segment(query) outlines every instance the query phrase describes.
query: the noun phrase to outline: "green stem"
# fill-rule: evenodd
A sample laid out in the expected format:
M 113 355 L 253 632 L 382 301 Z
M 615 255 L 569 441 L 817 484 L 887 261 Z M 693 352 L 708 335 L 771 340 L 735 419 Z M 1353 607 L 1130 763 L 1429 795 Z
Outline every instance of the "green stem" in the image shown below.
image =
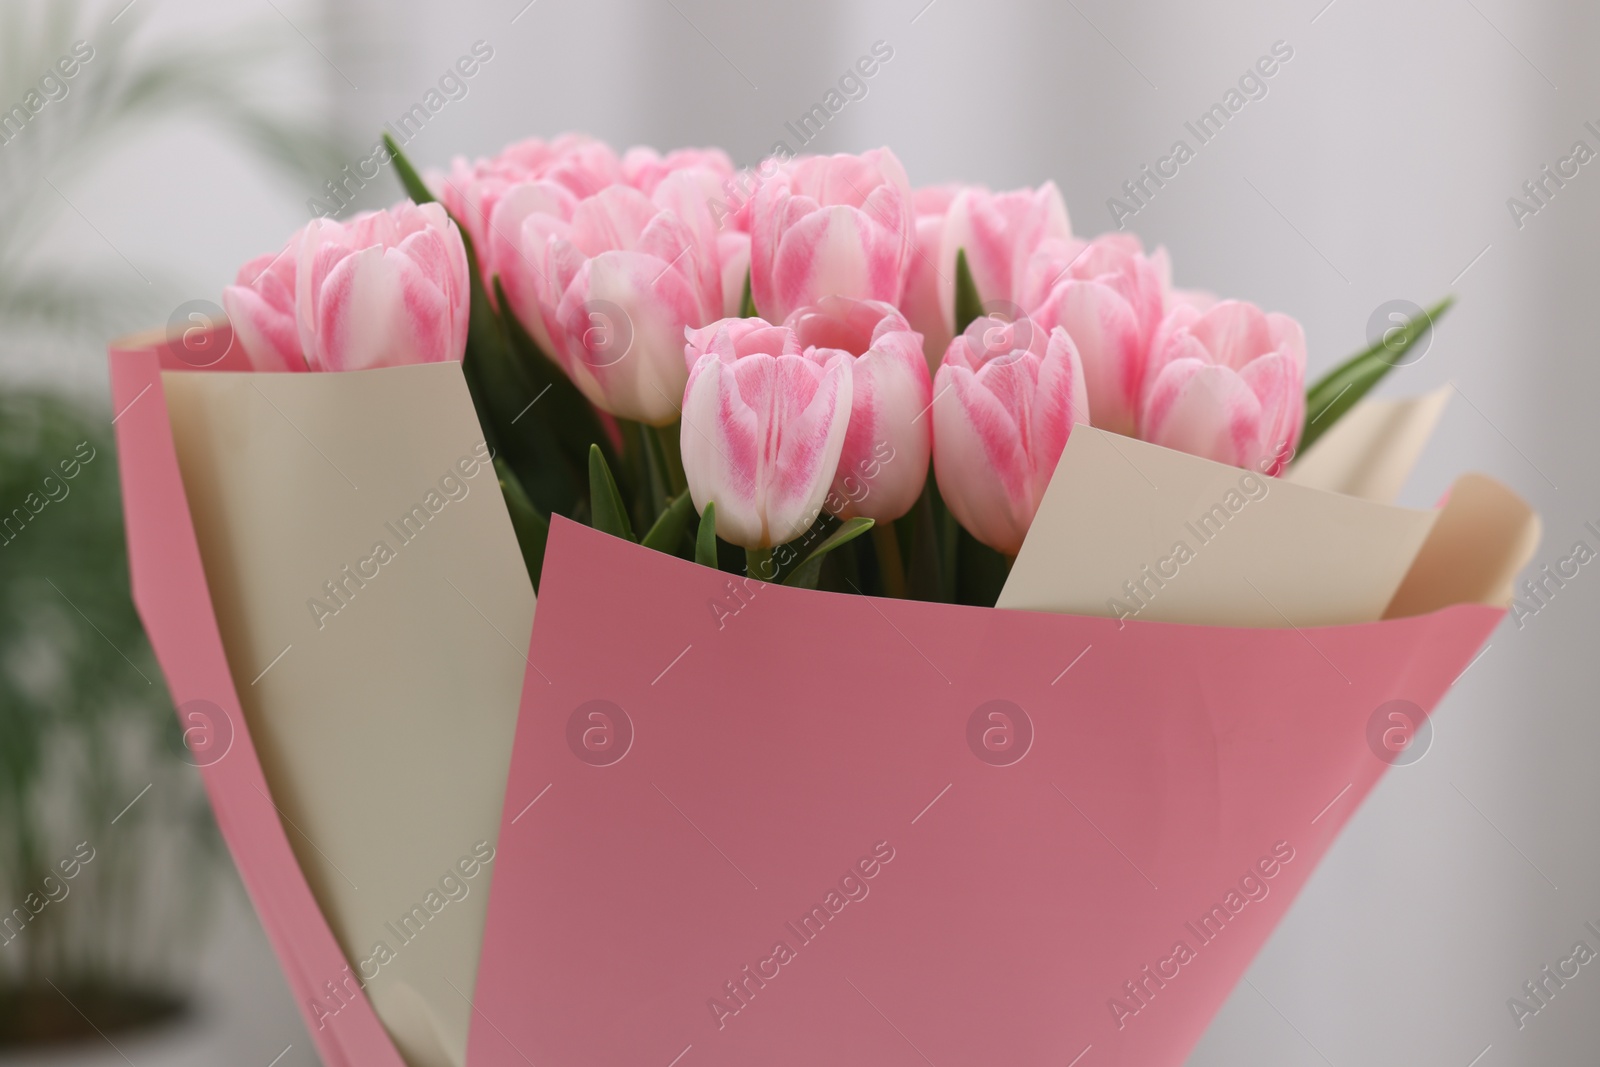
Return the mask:
M 948 507 L 941 506 L 938 513 L 941 590 L 947 602 L 958 603 L 958 591 L 960 586 L 958 569 L 959 559 L 958 553 L 959 539 L 962 529 L 958 521 Z
M 650 431 L 655 437 L 664 466 L 666 482 L 672 496 L 676 497 L 688 487 L 681 457 L 681 441 L 677 422 L 667 427 L 651 427 Z
M 667 485 L 657 454 L 657 441 L 653 429 L 645 424 L 629 420 L 618 419 L 625 443 L 624 457 L 626 469 L 630 470 L 633 489 L 631 503 L 636 523 L 647 529 L 666 508 L 668 501 Z
M 640 423 L 639 429 L 646 459 L 648 477 L 647 482 L 652 519 L 665 509 L 670 494 L 669 481 L 666 469 L 666 461 L 661 451 L 660 439 L 653 427 Z
M 772 582 L 776 580 L 776 567 L 773 562 L 773 550 L 769 547 L 759 547 L 746 549 L 747 575 L 761 581 Z
M 872 527 L 871 534 L 886 595 L 891 598 L 902 599 L 906 598 L 906 582 L 903 562 L 897 535 L 893 523 L 879 523 Z

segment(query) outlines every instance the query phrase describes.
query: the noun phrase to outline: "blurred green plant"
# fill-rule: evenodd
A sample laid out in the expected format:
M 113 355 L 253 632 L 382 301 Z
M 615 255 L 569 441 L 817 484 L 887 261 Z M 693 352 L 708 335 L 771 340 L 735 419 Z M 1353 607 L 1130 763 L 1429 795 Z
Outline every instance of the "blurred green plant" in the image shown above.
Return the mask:
M 198 776 L 187 765 L 178 722 L 131 602 L 109 413 L 46 394 L 0 388 L 0 1045 L 88 1035 L 85 1014 L 103 1031 L 146 1022 L 183 1009 L 222 854 Z M 302 189 L 319 187 L 343 160 L 318 111 L 286 118 L 279 102 L 263 97 L 267 66 L 303 44 L 279 18 L 237 33 L 157 37 L 145 20 L 154 3 L 0 0 L 0 119 L 83 40 L 94 52 L 17 133 L 7 129 L 0 155 L 0 350 L 32 353 L 46 347 L 100 349 L 108 335 L 164 319 L 177 296 L 157 271 L 131 269 L 110 246 L 95 260 L 52 258 L 49 245 L 60 223 L 76 224 L 72 179 L 102 163 L 117 143 L 180 115 L 199 115 Z M 82 843 L 94 852 L 69 880 L 61 869 Z M 77 460 L 81 469 L 68 480 L 60 463 Z
M 116 990 L 140 990 L 143 1001 L 174 1008 L 179 999 L 152 995 L 182 987 L 182 968 L 202 927 L 221 853 L 198 778 L 181 760 L 187 753 L 166 690 L 131 603 L 115 461 L 107 420 L 49 393 L 0 394 L 0 1044 L 35 1036 L 65 1004 L 50 982 L 75 1001 L 112 1002 Z M 70 865 L 78 846 L 86 845 L 93 859 Z
M 279 21 L 225 37 L 209 34 L 162 40 L 143 30 L 149 5 L 131 6 L 122 0 L 107 4 L 65 0 L 31 3 L 8 0 L 0 4 L 0 113 L 19 103 L 76 41 L 86 41 L 95 53 L 67 83 L 67 96 L 47 104 L 19 134 L 0 146 L 0 190 L 7 207 L 0 215 L 0 336 L 19 328 L 103 341 L 111 332 L 125 330 L 171 302 L 109 253 L 101 264 L 59 263 L 38 254 L 55 224 L 76 211 L 60 189 L 69 177 L 89 167 L 117 142 L 179 113 L 200 114 L 301 187 L 316 189 L 345 162 L 335 137 L 299 116 L 286 116 L 251 91 L 268 65 L 279 59 L 290 29 Z

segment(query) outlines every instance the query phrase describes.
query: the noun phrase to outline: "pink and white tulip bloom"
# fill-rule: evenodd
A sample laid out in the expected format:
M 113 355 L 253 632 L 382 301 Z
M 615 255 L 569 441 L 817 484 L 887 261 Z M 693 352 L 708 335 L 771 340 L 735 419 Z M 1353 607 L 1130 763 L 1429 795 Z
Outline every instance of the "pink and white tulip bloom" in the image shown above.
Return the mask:
M 501 199 L 495 210 L 492 259 L 515 314 L 591 402 L 610 414 L 662 427 L 676 421 L 687 374 L 682 357 L 684 329 L 705 326 L 721 317 L 725 306 L 716 230 L 704 192 L 705 172 L 677 171 L 662 178 L 651 196 L 619 183 L 581 201 L 545 182 L 518 187 Z M 515 243 L 504 240 L 505 234 L 516 234 Z
M 638 146 L 625 151 L 621 161 L 621 176 L 623 181 L 649 196 L 668 175 L 684 170 L 703 171 L 713 175 L 721 192 L 720 184 L 733 176 L 734 170 L 731 160 L 723 150 L 716 148 L 686 148 L 673 150 L 663 155 L 650 147 Z
M 1288 315 L 1264 313 L 1250 303 L 1229 300 L 1202 311 L 1185 304 L 1174 309 L 1162 323 L 1152 349 L 1151 376 L 1144 395 L 1140 417 L 1142 438 L 1157 444 L 1270 475 L 1279 475 L 1291 456 L 1305 417 L 1304 381 L 1306 358 L 1303 329 Z
M 508 146 L 496 156 L 469 161 L 462 157 L 454 158 L 448 171 L 429 171 L 425 183 L 470 235 L 486 279 L 494 273 L 486 258 L 491 222 L 497 202 L 510 188 L 534 182 L 546 181 L 577 197 L 592 196 L 610 184 L 623 180 L 623 165 L 609 145 L 582 133 L 567 133 L 549 141 L 531 138 Z
M 977 539 L 1009 557 L 1018 553 L 1074 425 L 1090 421 L 1083 371 L 1078 352 L 1067 332 L 1058 328 L 1046 335 L 1027 320 L 999 325 L 991 318 L 980 318 L 953 340 L 934 381 L 934 466 L 941 497 L 960 523 Z
M 831 295 L 898 304 L 914 233 L 910 186 L 901 163 L 887 148 L 861 154 L 800 158 L 786 165 L 776 177 L 763 183 L 751 204 L 752 288 L 758 312 L 776 322 L 785 319 L 796 310 Z
M 913 329 L 923 336 L 924 350 L 930 374 L 934 373 L 953 336 L 953 251 L 948 264 L 942 262 L 945 246 L 946 218 L 950 205 L 963 188 L 959 185 L 948 184 L 914 189 L 912 195 L 914 218 L 913 244 L 908 260 L 900 307 Z
M 470 298 L 467 260 L 461 235 L 440 205 L 404 202 L 388 210 L 361 214 L 345 222 L 317 218 L 294 236 L 282 254 L 264 265 L 260 258 L 242 269 L 238 285 L 225 290 L 223 299 L 238 336 L 256 367 L 337 371 L 461 359 L 466 345 Z M 292 310 L 293 340 L 284 315 Z
M 930 367 L 936 369 L 953 336 L 957 252 L 964 251 L 979 295 L 987 307 L 1003 310 L 1007 318 L 1018 318 L 1030 305 L 1021 299 L 1019 288 L 1024 272 L 1042 243 L 1064 243 L 1072 240 L 1065 202 L 1053 181 L 1039 187 L 995 193 L 981 186 L 944 186 L 916 191 L 913 202 L 917 209 L 916 246 L 912 254 L 902 306 L 913 326 L 923 333 Z
M 1052 181 L 1035 188 L 993 193 L 983 187 L 968 187 L 953 199 L 947 215 L 944 254 L 950 264 L 950 305 L 953 311 L 954 266 L 957 250 L 964 250 L 979 296 L 983 301 L 1022 304 L 1020 289 L 1023 274 L 1041 245 L 1046 242 L 1068 242 L 1072 237 L 1066 207 L 1060 191 Z
M 265 254 L 247 263 L 239 270 L 235 285 L 223 289 L 222 302 L 236 339 L 243 347 L 253 368 L 259 371 L 304 371 L 308 369 L 302 349 L 295 314 L 295 281 L 299 244 L 304 234 L 304 228 L 292 236 L 284 249 L 275 254 Z
M 684 397 L 681 451 L 690 494 L 698 511 L 715 501 L 718 536 L 747 548 L 770 548 L 800 536 L 819 515 L 837 469 L 850 418 L 853 392 L 849 355 L 835 351 L 820 359 L 804 356 L 794 331 L 756 319 L 725 319 L 705 328 L 687 331 L 683 357 L 691 367 Z
M 1134 436 L 1151 343 L 1164 315 L 1170 288 L 1170 269 L 1164 248 L 1147 257 L 1137 236 L 1112 232 L 1088 242 L 1055 242 L 1038 252 L 1029 264 L 1022 294 L 1028 311 L 1042 330 L 1065 327 L 1080 352 L 1095 426 L 1123 435 Z
M 897 309 L 886 303 L 827 296 L 819 304 L 797 310 L 786 322 L 807 357 L 822 365 L 838 351 L 849 357 L 853 399 L 847 432 L 832 487 L 840 518 L 864 516 L 880 522 L 891 521 L 909 512 L 925 486 L 931 447 L 931 382 L 920 338 Z

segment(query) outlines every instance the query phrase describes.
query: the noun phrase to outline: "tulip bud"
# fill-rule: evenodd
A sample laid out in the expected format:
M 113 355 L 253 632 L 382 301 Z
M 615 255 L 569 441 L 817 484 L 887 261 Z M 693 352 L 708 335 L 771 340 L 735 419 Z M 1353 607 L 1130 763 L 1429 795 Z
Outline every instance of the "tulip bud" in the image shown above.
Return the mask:
M 344 224 L 323 218 L 310 222 L 299 243 L 296 273 L 296 315 L 302 349 L 312 370 L 343 370 L 460 359 L 465 352 L 470 306 L 469 271 L 461 236 L 441 205 L 404 202 L 387 210 L 359 215 Z
M 463 157 L 454 158 L 448 171 L 429 171 L 425 183 L 472 238 L 486 280 L 496 273 L 487 256 L 495 209 L 501 197 L 516 186 L 545 181 L 577 197 L 589 196 L 622 179 L 622 167 L 613 150 L 606 144 L 584 134 L 568 133 L 548 142 L 534 137 L 511 145 L 495 156 L 469 162 Z
M 901 517 L 915 504 L 926 482 L 931 446 L 931 382 L 922 348 L 922 340 L 895 308 L 885 303 L 828 296 L 814 306 L 798 309 L 786 322 L 806 356 L 821 364 L 835 352 L 846 354 L 853 382 L 851 414 L 831 492 L 841 518 L 864 516 L 883 523 Z
M 671 174 L 686 170 L 710 172 L 719 185 L 735 173 L 730 159 L 723 150 L 715 148 L 687 148 L 674 150 L 663 155 L 648 147 L 634 147 L 624 153 L 621 162 L 621 180 L 648 195 L 652 194 L 662 181 Z
M 1055 242 L 1042 248 L 1030 262 L 1023 288 L 1024 305 L 1042 329 L 1065 327 L 1078 349 L 1083 363 L 1089 401 L 1098 427 L 1124 435 L 1135 435 L 1138 405 L 1143 391 L 1150 346 L 1163 315 L 1169 289 L 1167 257 L 1163 248 L 1147 258 L 1137 237 L 1113 232 L 1089 242 Z
M 686 375 L 682 358 L 684 329 L 714 322 L 723 312 L 722 278 L 715 229 L 698 175 L 682 171 L 663 178 L 652 197 L 625 185 L 613 185 L 586 199 L 568 203 L 546 189 L 520 194 L 537 203 L 521 215 L 522 204 L 509 195 L 496 208 L 497 233 L 515 225 L 517 241 L 494 256 L 513 310 L 591 402 L 610 414 L 662 427 L 676 421 Z
M 953 333 L 955 261 L 958 251 L 964 251 L 979 295 L 985 303 L 1005 307 L 1027 307 L 1018 290 L 1026 267 L 1042 243 L 1070 241 L 1071 235 L 1065 204 L 1057 187 L 1049 181 L 1038 188 L 995 193 L 978 186 L 938 186 L 914 192 L 916 246 L 910 260 L 902 306 L 914 328 L 923 333 L 930 367 L 936 369 Z
M 1305 414 L 1304 383 L 1306 354 L 1303 330 L 1295 320 L 1283 314 L 1265 314 L 1249 303 L 1229 300 L 1202 311 L 1189 304 L 1176 307 L 1162 322 L 1152 348 L 1149 379 L 1140 410 L 1141 437 L 1153 443 L 1271 475 L 1280 474 L 1298 441 Z
M 812 359 L 802 354 L 794 331 L 757 319 L 724 319 L 700 330 L 686 330 L 685 360 L 691 367 L 684 399 L 681 438 L 682 459 L 692 500 L 699 511 L 715 501 L 717 536 L 750 549 L 769 548 L 800 536 L 817 519 L 839 463 L 851 412 L 852 384 L 849 355 L 837 351 Z
M 1009 557 L 1018 553 L 1075 422 L 1089 422 L 1082 364 L 1071 338 L 1059 327 L 1047 335 L 1027 319 L 1005 324 L 988 317 L 975 320 L 964 333 L 953 340 L 934 381 L 934 467 L 941 496 L 955 517 L 977 539 Z
M 236 284 L 223 290 L 222 302 L 235 335 L 257 371 L 303 371 L 308 369 L 302 352 L 294 305 L 298 245 L 304 231 L 297 231 L 283 250 L 276 254 L 265 254 L 244 265 L 238 273 Z
M 222 301 L 250 360 L 259 369 L 332 371 L 460 359 L 465 351 L 470 301 L 467 258 L 461 235 L 439 204 L 415 205 L 407 201 L 385 211 L 362 213 L 345 222 L 317 218 L 294 235 L 281 253 L 253 261 L 242 269 L 236 285 L 225 290 Z
M 1050 181 L 1037 188 L 995 193 L 981 187 L 964 188 L 952 201 L 947 217 L 945 243 L 952 263 L 957 249 L 964 250 L 980 297 L 987 302 L 1020 303 L 1019 285 L 1027 266 L 1043 242 L 1069 242 L 1071 234 L 1066 208 L 1059 189 Z
M 912 249 L 909 256 L 900 306 L 912 328 L 923 336 L 924 350 L 930 374 L 934 373 L 953 336 L 953 286 L 955 249 L 945 249 L 946 217 L 951 203 L 963 187 L 951 184 L 917 189 L 911 194 L 915 217 Z
M 830 295 L 898 303 L 914 235 L 910 188 L 902 165 L 888 148 L 853 156 L 804 157 L 788 164 L 780 174 L 762 184 L 752 203 L 751 223 L 753 296 L 760 312 L 778 322 L 794 311 Z

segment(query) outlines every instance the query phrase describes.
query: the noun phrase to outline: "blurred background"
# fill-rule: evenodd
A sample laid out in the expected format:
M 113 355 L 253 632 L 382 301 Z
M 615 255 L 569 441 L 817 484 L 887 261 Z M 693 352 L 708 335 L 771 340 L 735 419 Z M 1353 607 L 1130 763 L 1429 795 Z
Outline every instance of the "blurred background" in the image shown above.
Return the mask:
M 1177 281 L 1295 315 L 1308 330 L 1312 378 L 1365 343 L 1388 302 L 1460 297 L 1423 357 L 1393 374 L 1383 390 L 1410 394 L 1453 382 L 1456 395 L 1403 502 L 1430 505 L 1462 469 L 1481 469 L 1520 489 L 1545 517 L 1537 565 L 1556 562 L 1600 515 L 1593 414 L 1600 376 L 1590 315 L 1600 275 L 1600 163 L 1577 164 L 1576 141 L 1600 152 L 1600 7 L 1583 0 L 1218 0 L 889 0 L 784 4 L 704 0 L 112 0 L 0 0 L 0 111 L 38 89 L 45 102 L 0 147 L 0 508 L 47 497 L 27 527 L 0 540 L 0 908 L 16 907 L 65 861 L 78 871 L 21 936 L 0 938 L 0 1064 L 312 1065 L 318 1061 L 207 813 L 158 672 L 127 601 L 104 353 L 107 337 L 167 322 L 188 300 L 215 300 L 242 262 L 280 246 L 334 180 L 479 40 L 493 57 L 406 147 L 419 167 L 494 151 L 512 139 L 582 128 L 619 145 L 724 145 L 739 163 L 757 163 L 856 61 L 881 40 L 893 56 L 805 150 L 832 152 L 892 145 L 917 185 L 962 178 L 1001 188 L 1057 180 L 1081 235 L 1126 225 L 1172 253 Z M 1582 972 L 1520 1028 L 1506 1002 L 1600 923 L 1598 656 L 1600 578 L 1585 569 L 1520 626 L 1508 620 L 1440 707 L 1425 757 L 1393 770 L 1350 825 L 1191 1058 L 1191 1065 L 1567 1065 L 1600 1059 L 1600 973 Z M 1282 61 L 1265 88 L 1142 203 L 1123 188 L 1159 159 L 1273 47 Z M 356 207 L 382 206 L 400 194 L 387 171 L 361 191 Z M 62 1007 L 69 1000 L 105 1026 L 100 1035 Z M 76 74 L 44 82 L 67 56 Z

